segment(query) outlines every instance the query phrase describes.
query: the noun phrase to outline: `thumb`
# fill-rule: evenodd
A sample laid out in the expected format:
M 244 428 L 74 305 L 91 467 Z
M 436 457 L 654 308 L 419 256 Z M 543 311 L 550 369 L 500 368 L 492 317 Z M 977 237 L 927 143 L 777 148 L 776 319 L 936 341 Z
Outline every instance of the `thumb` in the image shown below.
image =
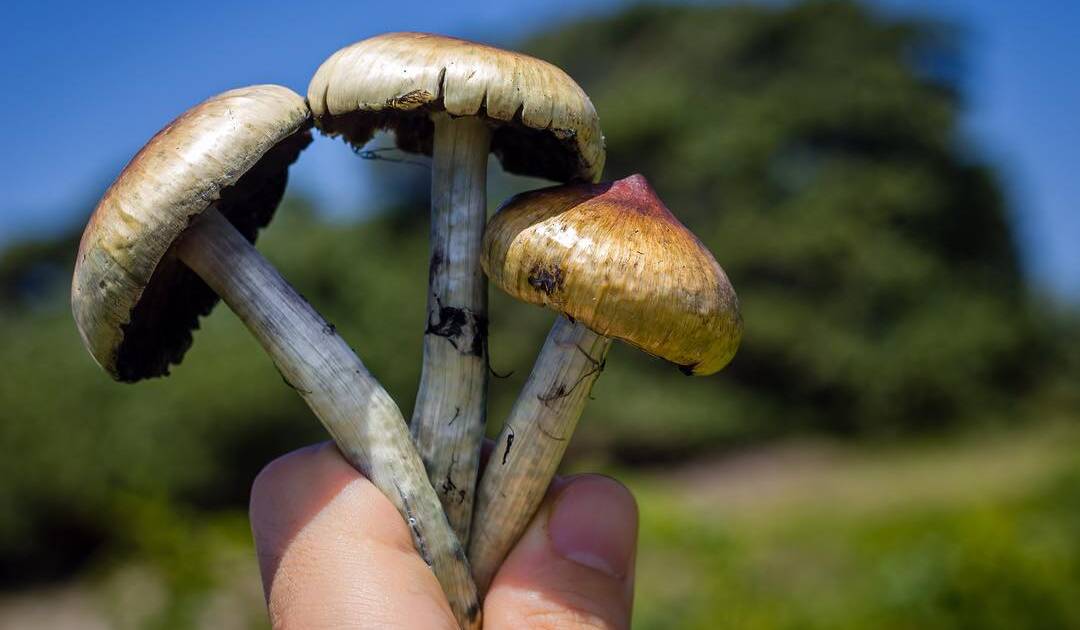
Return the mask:
M 636 503 L 628 490 L 615 480 L 599 475 L 582 475 L 565 480 L 555 486 L 517 545 L 511 552 L 495 577 L 484 604 L 485 627 L 490 629 L 542 627 L 629 628 L 632 601 L 638 518 Z

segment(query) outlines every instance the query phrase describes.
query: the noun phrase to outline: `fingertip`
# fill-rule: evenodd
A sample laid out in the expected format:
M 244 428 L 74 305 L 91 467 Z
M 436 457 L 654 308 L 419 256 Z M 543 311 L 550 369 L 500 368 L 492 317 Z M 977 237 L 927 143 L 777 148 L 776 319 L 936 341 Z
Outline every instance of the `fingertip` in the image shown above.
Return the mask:
M 331 442 L 297 450 L 268 464 L 253 483 L 250 505 L 251 523 L 272 627 L 353 627 L 359 619 L 367 627 L 392 626 L 405 610 L 419 627 L 452 627 L 454 617 L 434 575 L 414 549 L 408 528 L 391 502 L 345 460 Z
M 586 567 L 603 572 L 615 579 L 624 579 L 629 572 L 633 562 L 637 536 L 638 510 L 636 501 L 629 489 L 617 480 L 598 474 L 585 474 L 569 479 L 554 500 L 554 506 L 548 519 L 548 534 L 554 550 L 564 558 Z
M 320 512 L 326 504 L 351 482 L 362 476 L 344 460 L 331 442 L 323 442 L 301 448 L 274 459 L 257 474 L 253 482 L 249 502 L 249 516 L 258 556 L 262 578 L 267 591 L 285 549 L 298 532 Z
M 637 504 L 631 492 L 621 483 L 604 475 L 587 474 L 566 478 L 555 485 L 519 543 L 511 552 L 496 576 L 485 602 L 486 626 L 494 628 L 531 627 L 539 620 L 551 626 L 615 628 L 628 627 L 632 602 L 638 521 Z

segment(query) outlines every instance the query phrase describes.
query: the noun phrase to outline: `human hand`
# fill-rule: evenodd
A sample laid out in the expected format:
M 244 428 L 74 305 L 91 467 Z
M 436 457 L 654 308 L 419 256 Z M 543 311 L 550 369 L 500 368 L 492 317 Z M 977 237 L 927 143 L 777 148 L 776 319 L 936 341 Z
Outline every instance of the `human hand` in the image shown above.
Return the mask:
M 250 515 L 271 623 L 274 628 L 453 628 L 457 626 L 437 580 L 414 549 L 409 530 L 391 503 L 365 478 L 350 466 L 330 442 L 297 450 L 272 462 L 258 475 L 252 490 Z M 618 482 L 598 474 L 556 479 L 536 516 L 495 577 L 483 607 L 485 628 L 629 628 L 637 531 L 637 507 L 629 491 Z

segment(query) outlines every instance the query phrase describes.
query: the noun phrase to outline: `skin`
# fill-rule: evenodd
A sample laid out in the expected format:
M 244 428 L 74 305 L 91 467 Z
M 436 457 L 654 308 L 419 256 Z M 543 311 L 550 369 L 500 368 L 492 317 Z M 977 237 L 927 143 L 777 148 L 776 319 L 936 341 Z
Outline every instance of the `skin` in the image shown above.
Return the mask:
M 393 628 L 455 628 L 454 618 L 436 580 L 413 549 L 409 533 L 387 498 L 343 459 L 332 444 L 326 443 L 298 450 L 270 463 L 257 477 L 252 490 L 250 515 L 271 623 L 274 628 L 366 627 Z M 495 577 L 483 609 L 486 628 L 629 628 L 632 602 L 637 531 L 637 508 L 631 493 L 618 482 L 597 474 L 556 479 L 532 522 Z

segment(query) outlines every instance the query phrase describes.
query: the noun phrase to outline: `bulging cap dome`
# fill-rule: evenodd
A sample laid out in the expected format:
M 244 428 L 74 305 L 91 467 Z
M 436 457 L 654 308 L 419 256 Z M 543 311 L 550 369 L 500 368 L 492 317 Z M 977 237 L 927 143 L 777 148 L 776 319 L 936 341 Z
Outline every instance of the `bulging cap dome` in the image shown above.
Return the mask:
M 599 334 L 618 339 L 678 365 L 686 374 L 708 375 L 724 367 L 734 355 L 741 338 L 742 326 L 737 297 L 723 270 L 702 243 L 670 213 L 641 174 L 610 183 L 557 186 L 517 195 L 506 202 L 489 222 L 484 233 L 482 264 L 492 282 L 519 300 L 548 307 L 578 321 Z
M 583 90 L 565 72 L 550 63 L 522 54 L 455 38 L 422 33 L 386 33 L 353 44 L 334 53 L 319 68 L 309 84 L 308 99 L 318 128 L 331 135 L 341 135 L 354 146 L 363 146 L 379 128 L 393 131 L 400 148 L 407 151 L 431 154 L 433 127 L 429 114 L 441 110 L 455 117 L 480 116 L 493 128 L 491 148 L 508 172 L 565 182 L 574 180 L 595 181 L 602 171 L 605 159 L 604 141 L 595 108 Z

